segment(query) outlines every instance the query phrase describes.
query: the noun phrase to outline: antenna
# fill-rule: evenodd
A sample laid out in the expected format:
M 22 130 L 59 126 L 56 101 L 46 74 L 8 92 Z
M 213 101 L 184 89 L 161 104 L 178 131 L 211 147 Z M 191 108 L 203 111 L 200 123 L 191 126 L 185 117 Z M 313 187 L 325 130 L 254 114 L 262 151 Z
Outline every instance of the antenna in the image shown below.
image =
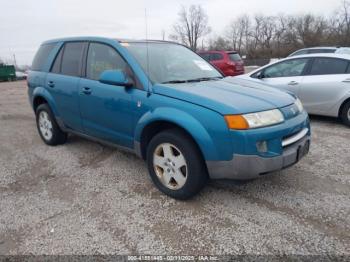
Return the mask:
M 149 75 L 150 77 L 149 64 L 149 55 L 148 38 L 148 27 L 147 12 L 147 8 L 145 8 L 145 26 L 146 48 L 146 63 L 148 79 L 147 80 L 147 95 L 149 96 L 151 95 L 150 88 L 150 82 Z

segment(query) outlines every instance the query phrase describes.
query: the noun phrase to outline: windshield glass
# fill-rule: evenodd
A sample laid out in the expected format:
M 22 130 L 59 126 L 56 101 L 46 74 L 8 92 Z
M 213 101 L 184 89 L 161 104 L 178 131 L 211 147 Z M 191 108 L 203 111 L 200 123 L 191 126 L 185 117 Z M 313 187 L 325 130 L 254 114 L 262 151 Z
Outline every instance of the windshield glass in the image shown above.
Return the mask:
M 181 45 L 169 43 L 137 43 L 122 43 L 123 46 L 129 50 L 139 63 L 152 82 L 157 83 L 163 83 L 188 81 L 201 79 L 206 80 L 213 78 L 221 78 L 222 76 L 215 68 L 198 55 L 187 48 Z M 149 64 L 147 67 L 147 44 L 148 46 L 148 54 Z

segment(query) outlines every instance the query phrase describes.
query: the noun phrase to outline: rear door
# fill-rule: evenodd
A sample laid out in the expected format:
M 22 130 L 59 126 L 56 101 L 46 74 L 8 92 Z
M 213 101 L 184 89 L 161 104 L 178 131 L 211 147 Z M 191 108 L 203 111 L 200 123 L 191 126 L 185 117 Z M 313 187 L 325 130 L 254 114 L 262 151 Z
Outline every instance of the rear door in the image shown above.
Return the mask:
M 120 86 L 106 84 L 99 82 L 99 78 L 102 72 L 106 70 L 117 70 L 130 71 L 128 65 L 116 50 L 111 46 L 101 43 L 93 42 L 89 44 L 86 61 L 86 70 L 85 77 L 79 82 L 80 100 L 80 105 L 82 120 L 84 131 L 88 135 L 110 141 L 126 147 L 133 147 L 133 132 L 132 125 L 134 116 L 131 109 L 132 95 L 133 88 L 128 88 Z
M 54 54 L 54 49 L 58 47 L 58 43 L 52 43 L 50 44 L 45 44 L 41 45 L 35 56 L 29 73 L 27 79 L 30 95 L 32 98 L 32 92 L 34 87 L 45 87 L 46 85 L 47 69 L 50 65 L 48 64 L 51 63 L 50 59 Z
M 297 58 L 293 59 L 286 60 L 281 62 L 270 66 L 266 68 L 262 71 L 263 78 L 260 79 L 260 82 L 262 82 L 272 86 L 283 90 L 287 90 L 292 92 L 298 96 L 299 94 L 299 86 L 303 78 L 303 75 L 307 67 L 308 61 L 309 63 L 309 58 Z
M 325 114 L 338 103 L 349 88 L 350 84 L 350 75 L 346 72 L 349 68 L 349 60 L 325 57 L 315 57 L 309 71 L 304 77 L 300 86 L 299 96 L 307 111 L 314 114 Z
M 82 127 L 81 122 L 79 106 L 79 99 L 78 84 L 81 78 L 83 52 L 86 44 L 83 42 L 67 42 L 62 47 L 56 57 L 50 71 L 47 76 L 46 81 L 46 86 L 52 96 L 53 96 L 59 114 L 58 118 L 62 120 L 66 127 L 78 131 L 82 131 Z

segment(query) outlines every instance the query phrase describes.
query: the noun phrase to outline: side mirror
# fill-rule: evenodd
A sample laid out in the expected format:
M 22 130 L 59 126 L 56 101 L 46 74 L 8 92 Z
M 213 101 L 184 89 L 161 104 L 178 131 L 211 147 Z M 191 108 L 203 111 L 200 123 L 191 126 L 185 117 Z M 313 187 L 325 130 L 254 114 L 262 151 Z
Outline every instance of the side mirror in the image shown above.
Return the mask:
M 133 81 L 128 77 L 124 71 L 120 70 L 106 70 L 102 72 L 99 79 L 99 82 L 106 84 L 114 85 L 118 86 L 131 87 L 134 85 Z
M 265 78 L 264 72 L 262 71 L 260 71 L 257 75 L 258 80 L 259 79 L 261 79 Z

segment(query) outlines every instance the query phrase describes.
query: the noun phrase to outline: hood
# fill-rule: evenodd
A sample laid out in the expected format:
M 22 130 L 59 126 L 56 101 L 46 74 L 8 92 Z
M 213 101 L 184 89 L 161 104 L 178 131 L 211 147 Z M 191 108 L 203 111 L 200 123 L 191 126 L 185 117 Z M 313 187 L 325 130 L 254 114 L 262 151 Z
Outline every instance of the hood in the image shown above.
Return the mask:
M 242 83 L 238 84 L 231 80 L 235 78 L 225 78 L 221 80 L 207 81 L 192 83 L 170 84 L 158 84 L 153 87 L 153 91 L 154 93 L 171 97 L 206 107 L 222 114 L 240 114 L 256 112 L 284 107 L 294 103 L 295 99 L 290 95 L 282 91 L 264 85 L 253 83 Z

